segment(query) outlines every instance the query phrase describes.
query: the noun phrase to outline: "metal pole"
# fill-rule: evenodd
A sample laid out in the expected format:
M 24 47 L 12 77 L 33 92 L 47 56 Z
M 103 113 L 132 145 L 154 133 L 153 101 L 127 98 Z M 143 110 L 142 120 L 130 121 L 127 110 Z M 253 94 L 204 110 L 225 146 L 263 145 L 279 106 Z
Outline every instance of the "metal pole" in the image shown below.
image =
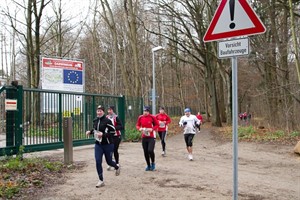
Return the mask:
M 237 200 L 238 198 L 238 116 L 238 82 L 237 63 L 237 57 L 232 57 L 232 113 L 233 133 L 233 200 Z
M 152 51 L 153 64 L 152 69 L 152 74 L 153 78 L 152 83 L 153 81 L 152 86 L 153 84 L 152 88 L 153 86 L 152 91 L 152 114 L 155 115 L 156 113 L 156 97 L 155 93 L 156 95 L 155 86 L 155 51 Z
M 63 119 L 63 133 L 64 151 L 64 162 L 65 164 L 69 164 L 73 163 L 73 141 L 72 132 L 73 134 L 72 125 L 72 119 L 71 117 L 67 117 Z

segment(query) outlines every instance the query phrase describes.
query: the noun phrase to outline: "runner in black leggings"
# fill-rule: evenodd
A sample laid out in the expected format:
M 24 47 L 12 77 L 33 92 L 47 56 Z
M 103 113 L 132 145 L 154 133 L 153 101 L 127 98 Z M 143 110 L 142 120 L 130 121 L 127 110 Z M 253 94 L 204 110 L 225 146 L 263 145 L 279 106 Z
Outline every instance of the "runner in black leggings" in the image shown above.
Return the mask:
M 161 140 L 162 150 L 162 156 L 165 156 L 166 154 L 166 140 L 168 125 L 171 121 L 170 117 L 165 113 L 165 111 L 164 107 L 160 107 L 159 112 L 160 113 L 155 116 L 159 123 L 158 133 Z
M 154 150 L 155 146 L 156 132 L 153 130 L 157 130 L 159 124 L 155 117 L 156 116 L 151 115 L 150 112 L 150 108 L 149 106 L 145 106 L 143 115 L 140 115 L 137 121 L 136 126 L 137 130 L 141 131 L 142 135 L 142 146 L 144 151 L 144 155 L 147 165 L 145 171 L 154 171 L 156 167 L 155 162 L 155 155 Z
M 107 111 L 108 113 L 107 118 L 110 119 L 115 127 L 116 131 L 113 137 L 114 149 L 114 155 L 115 161 L 119 166 L 119 153 L 118 151 L 121 140 L 121 130 L 123 130 L 123 126 L 121 121 L 119 117 L 114 113 L 115 107 L 111 105 L 112 106 L 109 106 Z M 110 170 L 109 166 L 108 169 L 109 170 Z
M 145 170 L 147 171 L 152 170 L 152 171 L 155 170 L 155 164 L 154 166 L 150 165 L 150 160 L 151 158 L 151 163 L 155 163 L 155 156 L 154 152 L 155 144 L 155 139 L 153 138 L 143 138 L 142 141 L 142 145 L 144 152 L 144 156 L 148 167 L 149 166 L 151 167 Z

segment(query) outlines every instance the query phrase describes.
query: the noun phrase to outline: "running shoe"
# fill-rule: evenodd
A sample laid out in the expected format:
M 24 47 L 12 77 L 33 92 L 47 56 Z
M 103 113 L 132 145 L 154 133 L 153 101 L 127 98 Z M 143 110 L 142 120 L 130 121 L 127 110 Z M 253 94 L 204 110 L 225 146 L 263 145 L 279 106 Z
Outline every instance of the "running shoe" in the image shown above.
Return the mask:
M 118 176 L 120 175 L 120 166 L 118 164 L 118 169 L 116 169 L 115 175 Z
M 151 166 L 151 170 L 150 168 L 151 171 L 155 171 L 156 167 L 155 163 L 152 163 Z
M 113 168 L 111 166 L 107 166 L 107 171 L 112 171 Z
M 188 158 L 191 162 L 193 160 L 193 156 L 194 155 L 190 154 L 189 153 Z
M 97 184 L 96 183 L 96 188 L 103 187 L 105 185 L 103 181 L 99 180 Z
M 145 171 L 150 171 L 151 169 L 150 165 L 149 167 L 148 165 L 145 169 Z
M 164 151 L 162 151 L 161 155 L 164 156 L 166 156 L 166 152 Z

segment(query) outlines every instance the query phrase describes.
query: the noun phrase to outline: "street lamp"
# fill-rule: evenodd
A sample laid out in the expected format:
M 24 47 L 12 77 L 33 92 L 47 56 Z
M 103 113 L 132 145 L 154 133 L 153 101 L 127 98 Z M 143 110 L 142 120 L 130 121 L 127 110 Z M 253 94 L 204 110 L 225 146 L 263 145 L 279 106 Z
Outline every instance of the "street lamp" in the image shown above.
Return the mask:
M 153 89 L 152 87 L 152 113 L 153 115 L 156 114 L 156 98 L 155 83 L 155 52 L 163 49 L 163 47 L 162 46 L 159 46 L 152 48 L 152 54 L 153 62 L 152 71 L 153 75 L 152 73 L 153 78 L 152 83 L 153 81 L 152 85 Z

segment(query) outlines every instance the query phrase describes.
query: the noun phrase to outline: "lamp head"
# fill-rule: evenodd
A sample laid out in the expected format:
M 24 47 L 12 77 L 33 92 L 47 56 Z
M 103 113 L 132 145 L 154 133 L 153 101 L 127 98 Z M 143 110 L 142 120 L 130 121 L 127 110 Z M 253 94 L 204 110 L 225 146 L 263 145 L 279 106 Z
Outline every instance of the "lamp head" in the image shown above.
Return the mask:
M 154 52 L 164 49 L 162 46 L 159 46 L 152 48 L 152 52 Z

